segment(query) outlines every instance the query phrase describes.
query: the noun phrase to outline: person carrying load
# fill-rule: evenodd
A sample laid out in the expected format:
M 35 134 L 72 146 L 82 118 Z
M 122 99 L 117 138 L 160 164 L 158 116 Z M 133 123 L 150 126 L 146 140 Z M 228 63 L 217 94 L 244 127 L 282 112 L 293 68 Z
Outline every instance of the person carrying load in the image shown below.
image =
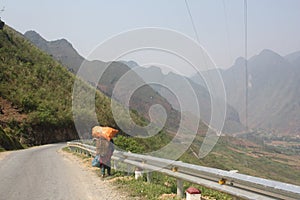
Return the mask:
M 112 138 L 118 133 L 118 130 L 108 127 L 107 127 L 96 126 L 92 128 L 92 135 L 94 139 L 95 137 L 96 143 L 96 157 L 95 157 L 100 164 L 101 172 L 101 176 L 104 177 L 105 175 L 105 170 L 107 170 L 107 173 L 109 177 L 111 174 L 111 158 L 113 154 L 114 150 L 114 143 Z

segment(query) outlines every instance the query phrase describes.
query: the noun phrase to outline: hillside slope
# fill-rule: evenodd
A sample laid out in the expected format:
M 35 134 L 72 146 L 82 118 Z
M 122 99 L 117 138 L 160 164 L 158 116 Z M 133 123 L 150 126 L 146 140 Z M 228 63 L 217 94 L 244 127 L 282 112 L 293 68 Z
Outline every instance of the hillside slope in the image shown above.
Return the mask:
M 57 62 L 53 60 L 50 56 L 41 51 L 29 42 L 20 34 L 6 25 L 3 30 L 0 30 L 0 92 L 1 102 L 7 102 L 1 105 L 0 121 L 1 129 L 7 136 L 12 137 L 24 144 L 31 145 L 35 145 L 68 140 L 78 138 L 78 135 L 75 129 L 72 112 L 72 93 L 75 77 Z M 98 116 L 99 121 L 104 125 L 116 126 L 110 108 L 110 99 L 98 92 L 96 95 L 96 111 L 99 115 Z M 95 125 L 95 122 L 87 121 L 86 129 L 81 131 L 89 131 L 90 126 Z M 87 84 L 82 84 L 83 92 L 92 89 Z M 84 119 L 88 119 L 87 115 Z
M 68 70 L 49 55 L 39 49 L 26 39 L 19 33 L 7 26 L 0 32 L 0 96 L 1 104 L 0 121 L 1 131 L 0 150 L 7 149 L 16 149 L 21 148 L 21 144 L 28 145 L 37 145 L 70 140 L 80 138 L 91 138 L 91 128 L 96 125 L 109 126 L 116 128 L 120 130 L 114 119 L 111 108 L 111 99 L 90 85 L 78 79 Z M 144 139 L 138 138 L 130 138 L 126 133 L 133 128 L 129 118 L 124 115 L 125 111 L 123 107 L 118 103 L 114 105 L 118 111 L 118 116 L 121 120 L 124 129 L 120 131 L 120 137 L 116 138 L 115 142 L 120 148 L 134 152 L 149 151 L 159 148 L 168 143 L 170 139 L 167 133 L 163 130 L 153 137 Z M 129 111 L 131 119 L 140 126 L 147 126 L 147 120 L 133 111 Z M 72 96 L 75 79 L 77 81 L 77 92 L 76 96 Z M 81 99 L 81 103 L 72 108 L 72 101 Z M 77 113 L 76 119 L 81 123 L 75 127 L 73 113 Z M 95 94 L 95 102 L 91 102 L 91 99 L 87 98 L 90 94 Z M 89 63 L 100 65 L 104 63 L 100 62 L 91 62 Z M 93 118 L 95 112 L 97 119 Z M 96 110 L 92 110 L 94 104 Z M 90 72 L 94 72 L 92 68 Z

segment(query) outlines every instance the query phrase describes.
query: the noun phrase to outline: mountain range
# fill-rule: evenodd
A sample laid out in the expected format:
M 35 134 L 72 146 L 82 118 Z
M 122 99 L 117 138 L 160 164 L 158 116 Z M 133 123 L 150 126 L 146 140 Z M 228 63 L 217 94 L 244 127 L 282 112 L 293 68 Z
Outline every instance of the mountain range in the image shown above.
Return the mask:
M 124 97 L 130 91 L 121 88 L 123 87 L 116 88 L 115 86 L 123 75 L 132 70 L 125 62 L 105 62 L 97 60 L 90 61 L 84 60 L 82 56 L 79 55 L 69 42 L 64 39 L 49 42 L 44 39 L 37 33 L 33 31 L 29 31 L 23 35 L 39 48 L 49 54 L 55 59 L 60 62 L 70 71 L 76 74 L 81 66 L 82 65 L 86 68 L 82 78 L 88 81 L 107 96 L 125 104 L 125 102 L 122 102 Z M 166 122 L 166 128 L 170 131 L 176 131 L 178 127 L 180 118 L 180 113 L 176 110 L 161 96 L 148 85 L 146 84 L 134 92 L 132 97 L 130 98 L 129 109 L 134 110 L 150 121 L 150 117 L 148 113 L 149 108 L 153 105 L 158 104 L 162 105 L 165 109 L 169 118 Z M 136 82 L 144 82 L 135 72 L 131 73 L 130 81 L 133 85 Z M 100 73 L 101 75 L 100 81 L 99 79 Z
M 111 96 L 116 82 L 128 71 L 134 69 L 135 73 L 146 82 L 149 80 L 154 80 L 160 83 L 166 83 L 171 82 L 174 86 L 180 88 L 182 81 L 188 81 L 195 93 L 201 112 L 201 119 L 208 123 L 211 116 L 211 98 L 204 81 L 201 75 L 207 75 L 213 79 L 220 73 L 224 82 L 226 93 L 227 111 L 223 131 L 226 133 L 236 133 L 245 131 L 245 124 L 248 124 L 249 128 L 257 130 L 261 129 L 281 135 L 289 134 L 296 135 L 300 133 L 300 93 L 299 89 L 300 81 L 300 51 L 284 56 L 282 56 L 270 50 L 264 50 L 257 55 L 252 57 L 247 61 L 248 67 L 248 102 L 247 106 L 248 114 L 246 120 L 246 89 L 245 58 L 238 58 L 232 67 L 225 70 L 220 69 L 205 71 L 191 77 L 185 77 L 171 72 L 167 74 L 163 74 L 159 68 L 154 66 L 146 68 L 140 67 L 135 61 L 127 61 L 113 62 L 108 69 L 106 73 L 105 79 L 97 83 L 100 90 L 109 96 Z M 47 41 L 34 31 L 27 31 L 24 36 L 38 47 L 54 57 L 71 71 L 76 73 L 83 62 L 91 62 L 85 60 L 72 46 L 69 42 L 64 39 L 53 41 Z M 132 100 L 132 108 L 143 112 L 146 117 L 150 104 L 145 102 L 145 94 L 153 94 L 147 97 L 155 97 L 152 101 L 152 105 L 157 103 L 164 104 L 169 110 L 168 114 L 173 113 L 172 120 L 176 119 L 173 123 L 169 122 L 171 126 L 175 126 L 179 121 L 179 114 L 180 106 L 176 97 L 171 91 L 159 84 L 147 85 L 147 89 L 135 96 L 136 100 Z M 193 115 L 195 111 L 195 105 L 189 105 L 187 110 L 181 111 Z M 97 63 L 98 67 L 106 64 L 101 61 L 92 61 Z M 188 96 L 183 89 L 178 96 Z M 92 72 L 89 76 L 93 76 Z M 112 84 L 112 80 L 116 81 Z
M 219 70 L 223 78 L 226 90 L 227 99 L 227 103 L 233 106 L 238 112 L 244 125 L 248 124 L 249 128 L 254 129 L 262 129 L 274 134 L 281 135 L 287 135 L 299 136 L 300 130 L 300 52 L 296 52 L 285 56 L 281 56 L 273 51 L 265 49 L 263 51 L 247 60 L 248 77 L 248 81 L 247 85 L 248 89 L 246 92 L 246 77 L 245 58 L 238 58 L 232 67 L 226 70 Z M 246 115 L 246 93 L 248 92 L 248 96 L 247 105 L 248 115 Z M 216 71 L 208 71 L 212 77 L 216 76 Z M 203 85 L 203 80 L 194 78 L 195 81 Z
M 160 68 L 153 66 L 149 68 L 140 67 L 135 61 L 119 61 L 117 62 L 111 62 L 98 83 L 96 80 L 94 84 L 96 84 L 99 90 L 111 97 L 116 84 L 124 74 L 130 71 L 134 71 L 133 73 L 132 81 L 142 79 L 146 82 L 150 80 L 162 83 L 170 82 L 174 87 L 178 88 L 182 87 L 181 83 L 186 80 L 192 87 L 196 95 L 196 99 L 199 105 L 201 114 L 201 119 L 209 124 L 211 116 L 211 101 L 209 93 L 206 88 L 188 78 L 171 72 L 166 75 L 161 72 Z M 132 109 L 136 110 L 149 119 L 148 111 L 151 105 L 158 104 L 163 105 L 168 114 L 167 127 L 177 128 L 180 121 L 180 111 L 186 115 L 195 116 L 195 105 L 189 104 L 187 110 L 180 110 L 177 98 L 166 88 L 159 84 L 144 84 L 146 85 L 136 91 L 130 101 L 130 105 Z M 96 70 L 102 69 L 108 64 L 101 61 L 90 61 L 84 60 L 82 56 L 77 53 L 70 43 L 63 39 L 52 41 L 47 41 L 34 31 L 28 31 L 23 35 L 39 48 L 51 55 L 65 66 L 71 71 L 76 73 L 83 62 L 85 66 L 89 64 L 89 68 L 94 72 L 87 73 L 90 77 L 94 76 Z M 227 112 L 223 131 L 228 133 L 240 131 L 244 129 L 244 127 L 240 122 L 239 115 L 232 106 L 227 105 Z M 183 96 L 188 102 L 191 94 L 186 94 L 184 90 L 181 90 L 179 96 Z M 93 79 L 97 80 L 97 76 Z

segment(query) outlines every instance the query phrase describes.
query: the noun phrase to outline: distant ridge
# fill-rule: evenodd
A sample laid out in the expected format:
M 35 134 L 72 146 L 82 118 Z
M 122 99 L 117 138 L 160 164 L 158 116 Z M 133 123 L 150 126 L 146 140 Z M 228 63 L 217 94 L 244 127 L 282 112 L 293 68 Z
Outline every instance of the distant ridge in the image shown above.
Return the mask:
M 266 130 L 273 131 L 278 134 L 285 134 L 300 135 L 300 62 L 300 53 L 296 52 L 284 57 L 270 50 L 263 50 L 262 52 L 248 60 L 249 84 L 249 124 L 251 128 L 261 128 Z M 242 59 L 238 59 L 232 67 L 224 71 L 223 74 L 224 81 L 227 91 L 228 103 L 237 109 L 243 121 L 245 120 L 245 69 L 244 64 Z
M 140 67 L 135 61 L 121 61 L 117 62 L 112 62 L 109 66 L 99 83 L 94 84 L 98 84 L 98 88 L 111 98 L 115 83 L 120 79 L 119 78 L 134 67 L 137 73 L 135 78 L 140 79 L 139 75 L 142 77 L 148 77 L 153 80 L 163 81 L 166 80 L 173 80 L 173 84 L 177 85 L 177 87 L 181 87 L 180 83 L 183 78 L 188 80 L 192 84 L 197 96 L 198 101 L 200 105 L 202 121 L 203 119 L 207 123 L 209 123 L 211 115 L 210 97 L 206 88 L 194 82 L 188 78 L 173 73 L 163 74 L 160 68 L 154 66 L 147 68 Z M 163 89 L 158 86 L 146 86 L 137 92 L 131 102 L 132 109 L 142 112 L 144 117 L 149 119 L 148 110 L 151 104 L 162 104 L 171 116 L 170 117 L 171 121 L 167 122 L 169 127 L 177 128 L 180 118 L 180 114 L 177 110 L 179 109 L 176 97 L 172 96 L 172 97 Z M 29 40 L 49 54 L 50 54 L 64 65 L 71 69 L 76 73 L 82 62 L 83 57 L 79 55 L 71 45 L 67 45 L 61 42 L 59 42 L 60 40 L 49 42 L 41 38 L 41 36 L 35 32 L 31 31 L 25 33 L 25 35 Z M 225 124 L 223 131 L 226 133 L 230 133 L 240 131 L 244 129 L 244 126 L 240 123 L 239 115 L 232 106 L 228 105 L 227 110 Z M 104 68 L 105 63 L 101 61 L 85 61 L 85 64 L 90 66 L 91 69 L 99 69 Z M 193 114 L 195 110 L 193 105 L 190 105 L 190 109 L 183 112 L 189 112 Z M 149 103 L 147 97 L 152 96 L 152 103 Z M 74 56 L 77 57 L 72 63 L 70 59 Z M 95 74 L 91 72 L 89 75 L 91 77 Z
M 36 32 L 34 31 L 28 31 L 23 35 L 39 48 L 44 51 L 51 55 L 55 59 L 60 62 L 64 65 L 71 71 L 75 73 L 77 72 L 80 66 L 85 59 L 77 53 L 77 51 L 73 48 L 72 44 L 67 41 L 68 40 L 62 39 L 58 40 L 49 42 L 47 41 Z

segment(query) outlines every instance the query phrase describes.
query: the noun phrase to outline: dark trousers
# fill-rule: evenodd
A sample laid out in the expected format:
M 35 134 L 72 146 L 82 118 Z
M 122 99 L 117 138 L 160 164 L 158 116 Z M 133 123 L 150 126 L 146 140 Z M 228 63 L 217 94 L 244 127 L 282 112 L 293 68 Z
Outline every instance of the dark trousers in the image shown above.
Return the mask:
M 107 171 L 107 173 L 110 177 L 111 173 L 111 169 L 110 165 L 101 164 L 100 166 L 101 170 L 101 174 L 104 175 L 105 175 L 105 168 Z

